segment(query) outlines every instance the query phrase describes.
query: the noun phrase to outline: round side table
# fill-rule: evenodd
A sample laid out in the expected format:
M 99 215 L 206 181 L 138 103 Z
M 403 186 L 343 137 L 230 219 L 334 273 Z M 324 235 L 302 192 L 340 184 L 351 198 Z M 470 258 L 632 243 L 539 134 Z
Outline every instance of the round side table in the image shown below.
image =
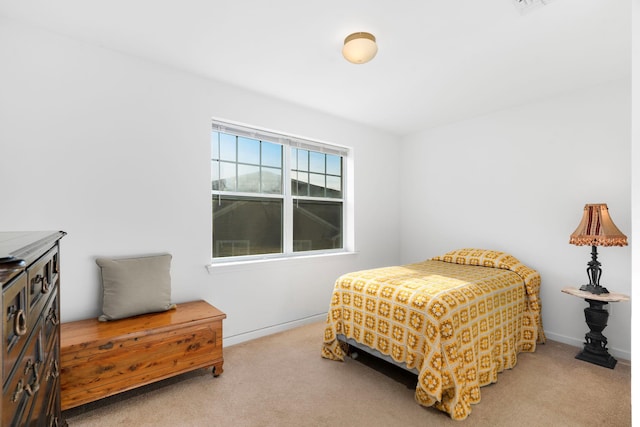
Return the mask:
M 608 353 L 607 346 L 607 339 L 602 333 L 606 326 L 609 315 L 608 310 L 604 309 L 605 305 L 611 302 L 629 301 L 630 297 L 619 293 L 594 294 L 571 287 L 562 289 L 562 292 L 577 297 L 585 299 L 590 306 L 584 309 L 586 323 L 591 330 L 585 335 L 585 342 L 583 350 L 576 355 L 576 358 L 582 360 L 602 366 L 613 369 L 618 361 Z

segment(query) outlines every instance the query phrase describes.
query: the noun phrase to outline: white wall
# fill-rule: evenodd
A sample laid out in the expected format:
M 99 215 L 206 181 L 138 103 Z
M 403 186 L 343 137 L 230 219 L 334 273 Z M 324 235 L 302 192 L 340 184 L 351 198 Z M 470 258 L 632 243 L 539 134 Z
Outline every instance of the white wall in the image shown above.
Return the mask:
M 586 265 L 590 258 L 591 247 L 569 245 L 569 237 L 578 225 L 585 203 L 607 203 L 613 220 L 623 233 L 631 238 L 631 81 L 619 81 L 421 132 L 405 138 L 401 157 L 402 167 L 401 260 L 407 262 L 423 259 L 457 248 L 476 247 L 507 251 L 542 274 L 541 294 L 544 326 L 548 338 L 580 346 L 588 329 L 584 321 L 583 308 L 588 305 L 582 300 L 560 292 L 562 288 L 587 283 Z M 616 292 L 631 295 L 631 247 L 599 247 L 599 257 L 603 270 L 601 284 Z M 605 333 L 611 354 L 630 359 L 631 339 L 631 303 L 608 304 L 613 309 Z
M 399 263 L 398 153 L 390 148 L 398 141 L 392 135 L 149 62 L 127 56 L 0 18 L 0 181 L 3 185 L 0 230 L 35 230 L 62 229 L 69 234 L 62 240 L 62 318 L 64 322 L 98 315 L 100 306 L 100 279 L 94 258 L 164 251 L 172 252 L 173 298 L 177 302 L 203 298 L 227 313 L 224 332 L 228 342 L 239 341 L 326 314 L 334 281 L 341 274 L 351 270 Z M 221 268 L 209 273 L 204 266 L 210 262 L 211 220 L 210 183 L 210 118 L 217 117 L 352 147 L 355 154 L 355 235 L 358 254 Z
M 166 251 L 173 253 L 173 295 L 177 302 L 203 298 L 227 312 L 225 334 L 232 343 L 324 315 L 335 278 L 346 271 L 424 259 L 457 247 L 476 246 L 508 251 L 542 273 L 543 322 L 549 338 L 581 346 L 586 327 L 582 314 L 585 302 L 559 292 L 562 287 L 584 284 L 590 248 L 568 245 L 569 234 L 577 227 L 584 203 L 606 202 L 619 229 L 631 236 L 630 175 L 630 82 L 617 82 L 426 131 L 405 138 L 400 155 L 394 147 L 398 140 L 392 135 L 209 80 L 8 21 L 0 19 L 0 179 L 3 185 L 0 230 L 62 229 L 69 233 L 63 241 L 62 319 L 66 321 L 98 315 L 100 299 L 99 271 L 93 260 L 97 256 Z M 209 274 L 205 268 L 210 253 L 209 122 L 213 116 L 354 147 L 357 255 L 218 268 Z M 604 285 L 617 292 L 631 294 L 631 248 L 600 248 Z M 616 303 L 605 332 L 613 355 L 630 358 L 630 303 Z

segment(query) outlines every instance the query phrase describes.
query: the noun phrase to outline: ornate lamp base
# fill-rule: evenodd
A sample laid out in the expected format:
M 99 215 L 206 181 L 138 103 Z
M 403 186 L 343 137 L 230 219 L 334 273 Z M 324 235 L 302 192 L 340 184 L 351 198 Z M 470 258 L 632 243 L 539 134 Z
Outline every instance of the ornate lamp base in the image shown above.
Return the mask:
M 590 306 L 584 309 L 586 322 L 590 330 L 585 336 L 585 342 L 583 350 L 575 356 L 578 359 L 613 369 L 618 361 L 609 354 L 606 347 L 607 343 L 607 339 L 602 333 L 606 326 L 609 315 L 608 311 L 603 308 L 608 302 L 586 299 Z
M 598 295 L 603 294 L 608 294 L 609 292 L 606 288 L 598 285 L 594 285 L 588 284 L 580 287 L 580 290 L 583 291 L 590 292 L 590 293 Z

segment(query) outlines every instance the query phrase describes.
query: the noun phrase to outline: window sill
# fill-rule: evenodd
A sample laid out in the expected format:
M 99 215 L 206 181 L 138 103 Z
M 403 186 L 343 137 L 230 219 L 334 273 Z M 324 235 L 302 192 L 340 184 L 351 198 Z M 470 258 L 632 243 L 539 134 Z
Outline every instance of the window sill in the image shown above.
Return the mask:
M 247 260 L 221 261 L 215 262 L 205 265 L 205 267 L 210 274 L 217 271 L 227 271 L 235 269 L 244 269 L 245 267 L 262 266 L 270 266 L 277 263 L 296 262 L 300 261 L 305 262 L 323 262 L 330 258 L 357 255 L 359 252 L 349 251 L 344 251 L 340 252 L 321 253 L 302 255 L 295 255 L 275 257 L 256 258 Z

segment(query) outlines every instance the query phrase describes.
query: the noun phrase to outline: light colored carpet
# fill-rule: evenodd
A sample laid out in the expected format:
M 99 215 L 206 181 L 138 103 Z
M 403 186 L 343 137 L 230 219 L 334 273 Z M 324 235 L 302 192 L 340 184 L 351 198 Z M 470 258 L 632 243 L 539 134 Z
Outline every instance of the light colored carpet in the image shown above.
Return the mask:
M 214 379 L 209 371 L 201 370 L 63 412 L 70 427 L 111 426 L 247 426 L 350 426 L 514 426 L 631 426 L 631 370 L 629 362 L 621 360 L 613 370 L 574 359 L 578 348 L 551 341 L 538 347 L 537 352 L 520 354 L 516 368 L 499 374 L 497 383 L 481 388 L 481 401 L 465 421 L 454 421 L 435 409 L 421 407 L 414 400 L 415 379 L 392 367 L 373 362 L 367 363 L 368 357 L 338 363 L 320 358 L 323 323 L 315 323 L 224 349 L 224 374 Z

